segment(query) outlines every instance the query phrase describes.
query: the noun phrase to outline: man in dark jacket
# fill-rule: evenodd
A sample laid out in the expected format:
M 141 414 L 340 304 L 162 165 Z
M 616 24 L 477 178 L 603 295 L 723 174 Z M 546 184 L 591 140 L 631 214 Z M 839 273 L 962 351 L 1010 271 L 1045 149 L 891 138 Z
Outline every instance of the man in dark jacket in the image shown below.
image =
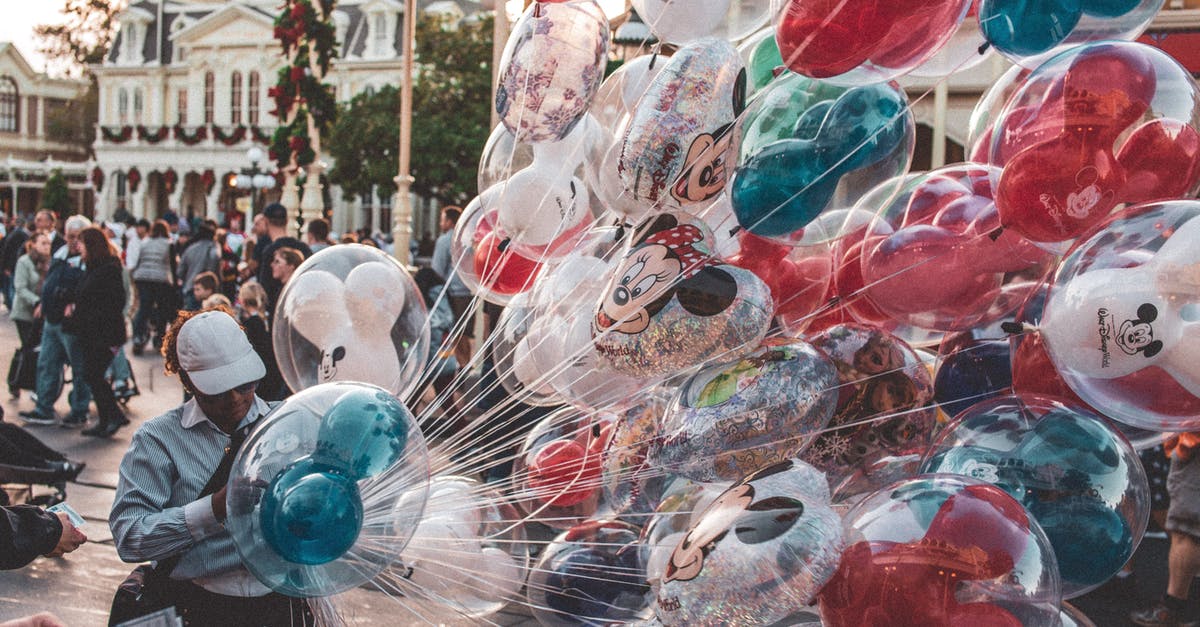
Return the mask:
M 265 207 L 262 214 L 266 220 L 267 226 L 267 233 L 271 242 L 262 250 L 257 279 L 267 293 L 268 300 L 266 309 L 271 316 L 275 310 L 278 298 L 282 290 L 282 284 L 272 276 L 271 261 L 275 252 L 280 248 L 287 247 L 295 249 L 301 253 L 305 259 L 312 255 L 312 251 L 309 246 L 298 239 L 287 234 L 287 228 L 288 218 L 286 209 L 280 203 L 271 203 Z
M 13 295 L 13 278 L 17 261 L 25 251 L 25 244 L 31 235 L 25 226 L 25 219 L 19 217 L 14 220 L 14 225 L 10 232 L 5 236 L 0 247 L 0 267 L 3 271 L 3 296 L 6 307 L 11 311 Z
M 87 540 L 86 536 L 73 525 L 66 513 L 53 514 L 34 506 L 26 505 L 0 507 L 0 569 L 9 570 L 23 567 L 40 555 L 56 557 L 75 550 Z

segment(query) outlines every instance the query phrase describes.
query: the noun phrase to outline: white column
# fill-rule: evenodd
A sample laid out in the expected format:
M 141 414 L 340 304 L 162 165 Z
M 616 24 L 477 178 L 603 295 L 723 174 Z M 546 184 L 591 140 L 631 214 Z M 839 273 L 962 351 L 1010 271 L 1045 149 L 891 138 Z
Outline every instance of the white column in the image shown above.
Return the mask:
M 45 98 L 39 96 L 36 98 L 37 104 L 37 128 L 32 130 L 32 133 L 39 137 L 45 136 L 46 123 L 45 116 Z
M 218 205 L 219 197 L 222 191 L 221 181 L 219 179 L 213 186 L 212 190 L 206 197 L 206 218 L 217 220 L 219 215 L 219 207 Z
M 141 181 L 136 192 L 131 192 L 129 197 L 130 209 L 130 213 L 135 217 L 139 219 L 145 217 L 145 209 L 147 193 L 149 186 L 146 174 Z

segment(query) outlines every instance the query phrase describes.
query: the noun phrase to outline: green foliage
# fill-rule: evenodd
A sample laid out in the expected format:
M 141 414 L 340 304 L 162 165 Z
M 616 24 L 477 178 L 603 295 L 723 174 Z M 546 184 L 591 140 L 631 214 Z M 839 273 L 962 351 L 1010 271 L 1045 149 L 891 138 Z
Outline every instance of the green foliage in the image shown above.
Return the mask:
M 56 211 L 59 215 L 64 216 L 71 213 L 72 204 L 70 203 L 68 184 L 61 170 L 55 169 L 45 183 L 42 193 L 41 207 Z
M 491 17 L 451 28 L 449 23 L 424 15 L 417 24 L 417 65 L 415 73 L 411 159 L 414 193 L 448 204 L 464 204 L 476 194 L 478 160 L 490 131 L 492 24 Z M 387 86 L 373 94 L 361 94 L 339 107 L 338 119 L 323 146 L 336 161 L 328 177 L 351 197 L 366 196 L 374 184 L 382 197 L 394 194 L 398 160 L 400 94 L 397 87 Z
M 38 25 L 34 30 L 39 41 L 38 50 L 63 71 L 73 75 L 89 74 L 87 65 L 101 62 L 108 52 L 117 32 L 116 14 L 126 6 L 126 0 L 61 0 L 63 21 L 59 23 Z
M 94 130 L 98 117 L 98 86 L 93 82 L 85 93 L 77 99 L 68 101 L 46 100 L 45 108 L 47 137 L 53 141 L 74 144 L 78 146 L 90 146 L 94 138 Z

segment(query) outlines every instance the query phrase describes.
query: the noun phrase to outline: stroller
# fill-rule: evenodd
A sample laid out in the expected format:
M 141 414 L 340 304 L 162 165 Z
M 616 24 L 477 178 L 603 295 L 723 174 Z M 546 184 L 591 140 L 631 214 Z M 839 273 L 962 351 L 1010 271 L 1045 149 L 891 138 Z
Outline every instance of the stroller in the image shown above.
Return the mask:
M 66 484 L 76 478 L 84 467 L 83 463 L 72 463 L 20 427 L 3 421 L 3 413 L 0 409 L 0 433 L 6 453 L 0 456 L 0 492 L 0 505 L 27 503 L 47 507 L 66 501 Z M 23 454 L 20 458 L 14 450 Z

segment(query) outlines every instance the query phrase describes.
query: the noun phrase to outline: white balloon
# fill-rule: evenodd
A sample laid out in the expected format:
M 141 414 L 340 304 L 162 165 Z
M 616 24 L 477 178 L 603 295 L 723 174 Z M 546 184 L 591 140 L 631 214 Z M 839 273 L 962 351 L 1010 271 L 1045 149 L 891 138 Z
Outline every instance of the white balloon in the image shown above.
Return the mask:
M 546 246 L 576 229 L 589 215 L 589 201 L 587 189 L 579 179 L 574 177 L 559 178 L 545 174 L 535 165 L 514 174 L 504 185 L 498 204 L 498 224 L 501 230 L 515 242 L 528 246 Z
M 684 44 L 712 34 L 725 19 L 730 7 L 730 0 L 633 0 L 633 6 L 652 32 L 662 41 L 674 44 Z

